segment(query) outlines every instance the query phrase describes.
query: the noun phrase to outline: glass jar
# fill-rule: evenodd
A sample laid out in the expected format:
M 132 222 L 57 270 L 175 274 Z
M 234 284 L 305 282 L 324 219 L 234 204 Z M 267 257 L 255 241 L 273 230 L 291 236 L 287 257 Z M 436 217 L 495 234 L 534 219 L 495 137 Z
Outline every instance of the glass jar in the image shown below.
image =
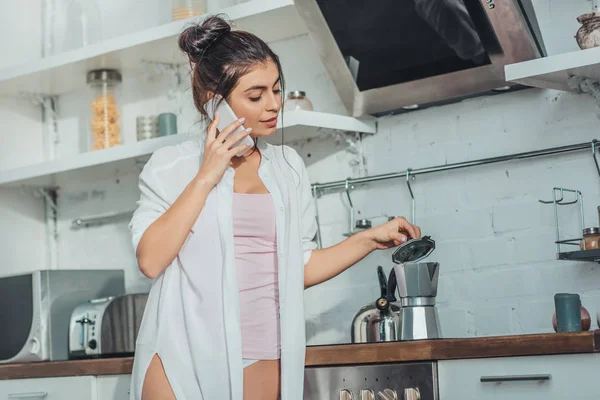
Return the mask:
M 583 239 L 580 243 L 580 250 L 590 250 L 599 248 L 600 236 L 600 228 L 596 227 L 589 228 L 585 228 L 583 231 Z
M 207 6 L 207 0 L 173 0 L 172 5 L 172 20 L 180 20 L 204 14 L 206 14 Z
M 306 93 L 303 91 L 293 91 L 288 93 L 287 97 L 284 103 L 284 111 L 291 111 L 298 110 L 313 111 L 313 106 L 310 100 L 306 97 Z
M 90 45 L 101 41 L 103 37 L 102 32 L 102 26 L 100 16 L 100 8 L 95 0 L 71 0 L 67 10 L 67 20 L 63 46 L 63 50 L 70 50 Z
M 89 71 L 87 75 L 87 82 L 90 88 L 92 97 L 90 105 L 91 112 L 90 125 L 91 150 L 97 150 L 112 147 L 121 144 L 120 113 L 117 102 L 117 88 L 123 80 L 119 71 L 110 69 L 101 69 Z
M 136 118 L 136 122 L 137 140 L 140 141 L 158 137 L 158 117 L 153 115 L 154 116 L 139 116 Z

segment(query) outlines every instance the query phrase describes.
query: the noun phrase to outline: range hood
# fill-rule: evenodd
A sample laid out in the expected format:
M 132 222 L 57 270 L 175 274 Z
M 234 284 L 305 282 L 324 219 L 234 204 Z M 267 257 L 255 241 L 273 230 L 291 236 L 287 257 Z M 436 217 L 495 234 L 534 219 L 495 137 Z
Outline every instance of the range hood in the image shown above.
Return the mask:
M 515 84 L 505 82 L 504 65 L 546 56 L 531 0 L 295 0 L 295 4 L 306 24 L 320 56 L 349 114 L 356 117 L 369 114 L 382 115 L 400 110 L 414 109 L 422 106 L 455 101 L 501 88 L 506 89 Z

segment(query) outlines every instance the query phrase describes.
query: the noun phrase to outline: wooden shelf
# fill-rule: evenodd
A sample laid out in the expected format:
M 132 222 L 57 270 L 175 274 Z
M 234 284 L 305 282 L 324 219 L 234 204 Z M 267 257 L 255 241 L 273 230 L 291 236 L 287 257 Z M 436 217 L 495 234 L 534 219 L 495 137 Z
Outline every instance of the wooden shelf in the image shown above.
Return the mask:
M 8 170 L 0 171 L 0 185 L 17 186 L 25 185 L 40 186 L 56 186 L 57 178 L 69 181 L 78 179 L 74 172 L 105 166 L 113 170 L 118 169 L 129 168 L 138 160 L 144 161 L 155 151 L 162 147 L 178 144 L 191 138 L 187 133 L 145 140 L 130 144 L 126 144 L 103 150 L 91 151 L 67 158 L 54 160 L 33 165 Z M 376 130 L 375 120 L 360 120 L 352 117 L 316 112 L 300 111 L 284 112 L 284 144 L 317 137 L 330 131 L 335 130 L 373 134 Z M 281 144 L 281 120 L 278 132 L 268 139 L 275 144 Z
M 567 84 L 567 79 L 572 76 L 578 76 L 600 80 L 600 47 L 561 54 L 505 66 L 505 77 L 507 81 L 513 82 L 528 86 L 542 88 L 577 92 L 579 89 L 571 89 Z
M 178 48 L 177 39 L 179 35 L 190 23 L 199 19 L 199 17 L 170 23 L 120 37 L 110 39 L 103 42 L 0 70 L 0 95 L 13 96 L 23 93 L 40 93 L 57 95 L 74 91 L 86 87 L 86 73 L 90 70 L 100 68 L 115 68 L 120 70 L 124 79 L 144 71 L 144 61 L 150 61 L 172 63 L 183 63 L 188 62 Z M 269 42 L 297 36 L 307 32 L 305 25 L 297 12 L 292 0 L 251 0 L 245 3 L 220 10 L 218 10 L 236 23 L 236 29 L 248 30 Z

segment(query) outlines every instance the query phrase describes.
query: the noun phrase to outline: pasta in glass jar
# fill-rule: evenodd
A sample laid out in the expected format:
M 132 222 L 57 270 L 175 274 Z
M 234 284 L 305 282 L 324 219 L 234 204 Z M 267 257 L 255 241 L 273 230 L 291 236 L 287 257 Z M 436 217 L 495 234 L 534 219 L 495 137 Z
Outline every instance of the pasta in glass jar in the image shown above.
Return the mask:
M 112 147 L 122 143 L 120 123 L 120 113 L 117 102 L 117 97 L 116 88 L 121 83 L 122 79 L 120 72 L 116 70 L 106 69 L 89 71 L 87 77 L 87 82 L 92 91 L 92 100 L 90 104 L 90 108 L 91 114 L 90 118 L 91 150 L 97 150 Z

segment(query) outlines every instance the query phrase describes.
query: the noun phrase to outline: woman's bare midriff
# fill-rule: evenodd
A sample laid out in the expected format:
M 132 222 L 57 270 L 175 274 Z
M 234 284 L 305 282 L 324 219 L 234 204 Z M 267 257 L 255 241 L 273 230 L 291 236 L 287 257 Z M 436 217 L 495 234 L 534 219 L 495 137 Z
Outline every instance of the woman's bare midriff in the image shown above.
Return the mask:
M 262 360 L 244 369 L 244 400 L 278 400 L 280 391 L 280 360 Z M 142 400 L 176 400 L 176 399 L 166 375 L 161 361 L 157 354 L 152 360 L 146 372 L 142 392 Z

